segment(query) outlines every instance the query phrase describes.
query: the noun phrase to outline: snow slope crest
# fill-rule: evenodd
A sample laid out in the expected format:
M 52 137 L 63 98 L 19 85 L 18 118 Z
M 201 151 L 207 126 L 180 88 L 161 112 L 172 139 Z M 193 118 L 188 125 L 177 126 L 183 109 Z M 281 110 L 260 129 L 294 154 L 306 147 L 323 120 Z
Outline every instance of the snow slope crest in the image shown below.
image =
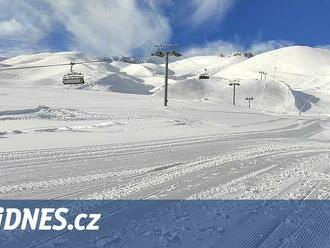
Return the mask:
M 311 89 L 318 90 L 322 88 L 330 92 L 330 51 L 325 49 L 302 46 L 292 46 L 271 51 L 261 54 L 237 64 L 217 73 L 215 76 L 232 78 L 251 79 L 261 78 L 259 72 L 266 72 L 269 79 L 287 82 L 293 89 L 307 90 Z

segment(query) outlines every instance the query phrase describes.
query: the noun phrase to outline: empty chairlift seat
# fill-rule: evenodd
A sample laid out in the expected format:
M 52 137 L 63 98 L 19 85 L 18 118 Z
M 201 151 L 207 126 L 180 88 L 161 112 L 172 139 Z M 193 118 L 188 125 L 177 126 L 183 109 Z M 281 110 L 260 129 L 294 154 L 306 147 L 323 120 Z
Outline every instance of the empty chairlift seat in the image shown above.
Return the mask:
M 207 69 L 205 69 L 205 72 L 201 74 L 200 73 L 199 79 L 203 80 L 211 78 L 210 77 L 208 73 L 207 74 Z
M 76 85 L 83 84 L 85 83 L 84 79 L 84 75 L 81 73 L 74 71 L 73 68 L 74 63 L 71 62 L 71 67 L 70 72 L 64 75 L 63 78 L 63 84 L 66 85 Z

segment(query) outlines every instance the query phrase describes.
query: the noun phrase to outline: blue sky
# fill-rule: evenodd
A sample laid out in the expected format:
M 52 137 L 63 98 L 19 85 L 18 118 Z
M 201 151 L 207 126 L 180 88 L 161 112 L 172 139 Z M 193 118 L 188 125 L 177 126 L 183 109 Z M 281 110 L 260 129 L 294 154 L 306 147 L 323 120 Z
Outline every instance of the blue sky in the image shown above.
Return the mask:
M 329 24 L 330 18 L 329 12 L 330 10 L 330 1 L 326 0 L 241 0 L 234 4 L 220 24 L 215 23 L 211 20 L 203 24 L 197 29 L 188 29 L 186 33 L 179 25 L 176 33 L 181 34 L 175 39 L 180 43 L 202 43 L 208 40 L 210 41 L 221 39 L 229 41 L 234 41 L 238 39 L 244 44 L 247 44 L 257 40 L 263 41 L 268 40 L 288 40 L 299 44 L 314 45 L 322 45 L 329 44 L 330 34 Z
M 0 12 L 0 55 L 12 56 L 17 54 L 48 51 L 57 51 L 76 50 L 99 56 L 126 55 L 148 55 L 153 45 L 164 42 L 171 42 L 180 44 L 181 49 L 188 54 L 206 54 L 222 52 L 231 52 L 235 50 L 247 50 L 257 53 L 284 46 L 293 45 L 305 45 L 327 47 L 330 43 L 330 29 L 328 25 L 330 21 L 330 1 L 326 0 L 182 0 L 77 0 L 73 1 L 61 0 L 54 1 L 48 0 L 32 0 L 28 1 L 18 0 L 0 0 L 0 8 L 4 10 Z

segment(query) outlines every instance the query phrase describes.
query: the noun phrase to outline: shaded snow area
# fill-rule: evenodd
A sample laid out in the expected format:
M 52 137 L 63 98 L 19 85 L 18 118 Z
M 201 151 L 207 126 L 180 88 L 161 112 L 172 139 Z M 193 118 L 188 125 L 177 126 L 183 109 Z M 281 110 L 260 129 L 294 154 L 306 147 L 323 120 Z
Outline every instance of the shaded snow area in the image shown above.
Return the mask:
M 108 216 L 125 224 L 109 236 L 105 233 L 78 245 L 82 247 L 230 247 L 235 236 L 237 247 L 285 247 L 300 247 L 303 237 L 317 233 L 326 245 L 329 234 L 318 222 L 308 221 L 310 216 L 329 222 L 329 214 L 325 211 L 306 212 L 305 224 L 297 223 L 296 217 L 301 216 L 299 211 L 291 212 L 266 204 L 259 207 L 249 206 L 239 213 L 232 213 L 231 201 L 282 200 L 330 200 L 330 107 L 330 51 L 306 47 L 288 47 L 247 58 L 243 56 L 201 56 L 181 59 L 169 64 L 169 107 L 163 107 L 164 65 L 155 60 L 137 64 L 115 61 L 75 65 L 74 70 L 84 73 L 86 85 L 71 87 L 62 85 L 62 76 L 71 68 L 60 67 L 1 71 L 5 68 L 63 63 L 95 59 L 76 52 L 24 55 L 0 61 L 0 199 L 32 199 L 45 200 L 54 199 L 127 200 L 131 203 L 106 209 Z M 209 200 L 226 200 L 229 206 L 213 207 L 206 204 L 190 206 L 191 201 L 195 202 Z M 236 89 L 236 106 L 232 106 L 233 88 L 228 85 L 235 80 L 241 84 Z M 60 247 L 63 240 L 67 240 L 64 234 L 51 239 L 54 247 Z M 206 68 L 211 79 L 200 80 L 199 76 Z M 124 221 L 121 217 L 134 215 L 139 212 L 138 219 Z M 199 223 L 193 222 L 201 212 L 205 215 Z M 309 247 L 317 247 L 317 240 L 311 238 Z M 260 71 L 267 73 L 266 79 L 260 80 Z M 7 236 L 1 236 L 0 244 L 8 242 Z M 254 97 L 249 109 L 246 97 Z M 158 223 L 162 228 L 151 228 L 153 223 Z M 131 230 L 138 230 L 133 238 Z M 174 204 L 166 200 L 178 200 Z

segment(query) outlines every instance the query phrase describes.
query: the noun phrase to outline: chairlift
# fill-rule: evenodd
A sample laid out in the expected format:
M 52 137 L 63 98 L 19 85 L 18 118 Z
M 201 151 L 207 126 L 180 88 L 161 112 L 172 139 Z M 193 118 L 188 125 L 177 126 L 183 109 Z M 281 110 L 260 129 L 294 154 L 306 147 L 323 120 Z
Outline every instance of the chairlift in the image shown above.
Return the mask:
M 205 69 L 205 72 L 201 74 L 200 73 L 199 79 L 202 80 L 209 79 L 210 77 L 208 73 L 207 74 L 207 69 Z
M 63 84 L 66 85 L 78 85 L 83 84 L 85 83 L 84 79 L 84 75 L 81 73 L 77 72 L 73 70 L 73 65 L 76 63 L 71 62 L 70 65 L 71 65 L 70 72 L 64 75 L 63 78 Z

